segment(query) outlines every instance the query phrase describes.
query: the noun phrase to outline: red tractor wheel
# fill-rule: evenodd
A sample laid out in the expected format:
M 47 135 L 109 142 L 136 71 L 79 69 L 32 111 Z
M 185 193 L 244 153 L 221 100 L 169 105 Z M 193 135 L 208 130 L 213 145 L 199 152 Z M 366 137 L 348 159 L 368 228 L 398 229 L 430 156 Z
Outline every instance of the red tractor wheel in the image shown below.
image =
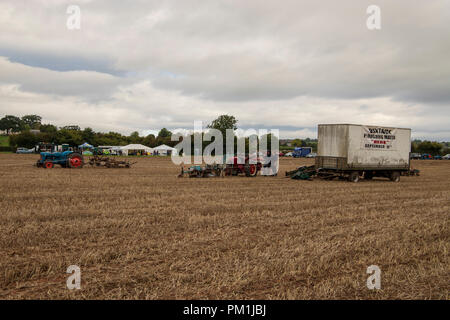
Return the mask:
M 83 158 L 81 154 L 75 153 L 73 153 L 69 155 L 68 164 L 69 167 L 72 168 L 82 168 L 84 164 Z
M 54 166 L 53 162 L 49 161 L 45 161 L 44 164 L 44 168 L 49 169 L 53 168 Z
M 248 164 L 245 169 L 245 173 L 247 177 L 254 177 L 256 176 L 258 172 L 257 165 L 255 164 Z

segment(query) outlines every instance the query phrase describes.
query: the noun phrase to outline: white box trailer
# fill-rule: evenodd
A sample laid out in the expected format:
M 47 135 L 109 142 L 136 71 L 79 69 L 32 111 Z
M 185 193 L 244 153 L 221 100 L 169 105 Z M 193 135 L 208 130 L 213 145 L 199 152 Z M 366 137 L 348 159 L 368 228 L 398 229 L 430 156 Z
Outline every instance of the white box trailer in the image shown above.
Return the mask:
M 349 178 L 352 181 L 357 182 L 361 176 L 369 180 L 376 176 L 388 177 L 393 181 L 399 181 L 400 177 L 402 171 L 409 171 L 410 167 L 411 135 L 411 129 L 366 125 L 342 124 L 322 124 L 318 126 L 318 154 L 316 158 L 316 169 L 323 171 L 333 171 Z

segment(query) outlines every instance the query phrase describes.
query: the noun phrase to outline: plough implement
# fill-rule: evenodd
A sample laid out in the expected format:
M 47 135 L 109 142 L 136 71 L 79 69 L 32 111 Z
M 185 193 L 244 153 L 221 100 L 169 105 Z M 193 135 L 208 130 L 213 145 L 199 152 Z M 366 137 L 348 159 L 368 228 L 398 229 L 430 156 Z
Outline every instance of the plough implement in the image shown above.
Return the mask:
M 117 160 L 113 158 L 105 156 L 95 155 L 89 159 L 89 165 L 97 167 L 118 168 L 131 168 L 129 167 L 137 162 L 132 163 L 127 160 Z
M 255 163 L 250 163 L 249 157 L 245 157 L 245 163 L 239 163 L 238 157 L 232 157 L 230 163 L 224 164 L 217 164 L 201 166 L 202 165 L 197 165 L 191 166 L 186 171 L 182 165 L 181 169 L 181 173 L 177 177 L 182 177 L 187 176 L 191 178 L 198 177 L 214 177 L 233 176 L 244 175 L 247 177 L 255 177 L 262 168 L 262 164 L 259 160 Z
M 302 180 L 312 180 L 312 177 L 316 176 L 317 172 L 317 171 L 314 166 L 303 166 L 291 171 L 288 171 L 285 173 L 286 177 L 290 177 L 291 179 Z
M 188 170 L 184 170 L 184 166 L 181 166 L 181 173 L 177 176 L 179 177 L 183 177 L 186 175 L 191 178 L 202 177 L 204 178 L 209 177 L 219 177 L 224 175 L 224 170 L 223 165 L 219 165 L 215 164 L 216 165 L 207 165 L 203 167 L 199 165 L 195 165 L 188 168 Z

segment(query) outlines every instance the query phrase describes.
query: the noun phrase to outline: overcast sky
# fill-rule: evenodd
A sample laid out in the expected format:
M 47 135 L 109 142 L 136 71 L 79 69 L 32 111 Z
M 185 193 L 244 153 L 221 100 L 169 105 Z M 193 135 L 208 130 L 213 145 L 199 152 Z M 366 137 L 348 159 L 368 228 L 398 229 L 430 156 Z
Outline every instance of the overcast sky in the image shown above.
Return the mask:
M 346 123 L 369 124 L 412 128 L 414 137 L 450 141 L 450 0 L 370 0 L 291 1 L 247 0 L 160 1 L 88 0 L 0 0 L 0 115 L 40 114 L 46 122 L 61 126 L 75 124 L 101 131 L 118 131 L 127 134 L 136 130 L 143 134 L 165 127 L 193 129 L 193 120 L 209 122 L 221 114 L 235 115 L 243 128 L 280 129 L 281 137 L 316 137 L 316 126 L 320 123 Z M 373 3 L 381 8 L 381 30 L 368 30 L 366 9 Z M 78 5 L 81 10 L 81 30 L 69 30 L 66 25 L 69 16 L 66 12 L 68 5 Z

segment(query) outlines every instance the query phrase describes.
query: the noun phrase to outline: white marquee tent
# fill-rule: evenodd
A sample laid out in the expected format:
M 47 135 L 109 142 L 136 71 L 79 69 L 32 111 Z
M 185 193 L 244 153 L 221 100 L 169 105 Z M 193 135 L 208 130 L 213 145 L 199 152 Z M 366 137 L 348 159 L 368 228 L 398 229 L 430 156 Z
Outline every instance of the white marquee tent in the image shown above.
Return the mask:
M 154 148 L 153 151 L 154 154 L 162 155 L 166 155 L 177 154 L 177 149 L 164 144 Z
M 129 145 L 121 147 L 120 150 L 121 150 L 123 155 L 127 155 L 131 152 L 138 152 L 153 153 L 153 148 L 148 147 L 141 144 L 129 144 Z

